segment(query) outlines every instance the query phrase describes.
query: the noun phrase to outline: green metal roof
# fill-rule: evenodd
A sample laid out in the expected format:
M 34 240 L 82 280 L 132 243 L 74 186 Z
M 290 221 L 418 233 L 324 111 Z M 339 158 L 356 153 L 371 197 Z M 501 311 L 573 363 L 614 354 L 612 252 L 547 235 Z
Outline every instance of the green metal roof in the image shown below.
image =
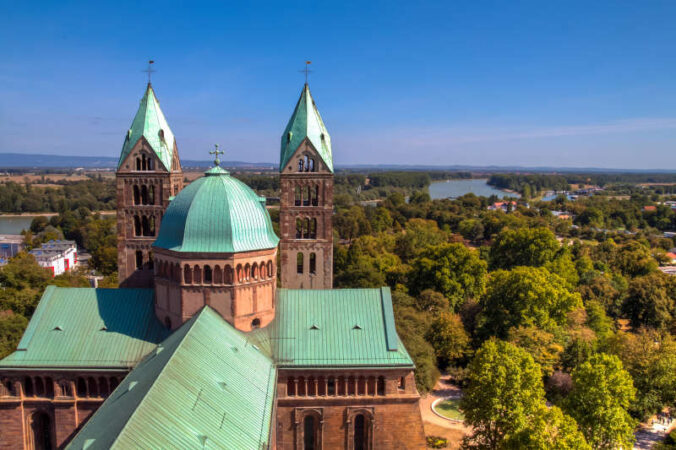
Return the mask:
M 219 448 L 259 450 L 268 446 L 276 380 L 276 372 L 271 360 L 249 343 L 243 335 L 207 306 L 176 331 L 153 351 L 129 374 L 80 431 L 67 448 L 72 449 L 120 449 L 135 448 L 190 449 Z
M 244 183 L 229 175 L 228 172 L 217 166 L 206 172 L 205 176 L 194 181 L 181 191 L 170 203 L 162 219 L 159 234 L 153 246 L 180 252 L 201 252 L 222 253 L 249 251 L 275 248 L 279 241 L 273 230 L 269 214 L 265 207 L 265 199 L 259 196 Z
M 249 338 L 265 351 L 272 355 L 278 367 L 323 367 L 400 366 L 413 367 L 413 362 L 405 349 L 396 332 L 389 288 L 373 289 L 295 290 L 278 289 L 276 318 L 268 327 L 250 333 Z
M 73 367 L 86 368 L 128 368 L 133 366 L 170 333 L 154 316 L 153 289 L 118 289 L 62 288 L 48 285 L 15 352 L 0 361 L 0 368 L 64 368 Z
M 306 137 L 318 152 L 323 161 L 331 172 L 333 172 L 333 163 L 330 136 L 323 122 L 319 112 L 309 90 L 309 86 L 305 84 L 298 102 L 282 136 L 281 141 L 280 170 L 281 172 Z
M 159 102 L 155 96 L 154 91 L 150 83 L 149 83 L 142 99 L 138 110 L 130 128 L 127 132 L 118 164 L 118 168 L 120 167 L 140 138 L 144 137 L 164 166 L 167 170 L 171 170 L 172 166 L 172 162 L 175 145 L 175 138 L 160 108 Z

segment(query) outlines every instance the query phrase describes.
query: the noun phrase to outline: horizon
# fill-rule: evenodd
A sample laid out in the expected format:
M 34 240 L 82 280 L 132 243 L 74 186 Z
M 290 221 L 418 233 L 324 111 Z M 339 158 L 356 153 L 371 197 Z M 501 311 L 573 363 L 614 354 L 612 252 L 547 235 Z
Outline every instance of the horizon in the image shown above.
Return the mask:
M 676 4 L 661 1 L 647 5 L 604 1 L 597 3 L 540 4 L 536 2 L 502 5 L 428 3 L 414 6 L 401 2 L 359 4 L 359 15 L 351 3 L 328 6 L 314 3 L 289 7 L 208 4 L 169 7 L 161 3 L 100 5 L 48 4 L 14 5 L 2 19 L 0 75 L 0 152 L 42 155 L 117 157 L 146 85 L 146 60 L 155 60 L 152 82 L 183 160 L 206 160 L 214 142 L 226 149 L 225 160 L 251 162 L 279 161 L 279 140 L 304 83 L 303 62 L 311 59 L 310 88 L 332 138 L 336 166 L 461 166 L 662 171 L 676 169 L 676 92 L 671 75 L 676 69 L 673 20 Z M 130 20 L 130 7 L 138 18 L 158 16 L 150 33 L 146 20 Z

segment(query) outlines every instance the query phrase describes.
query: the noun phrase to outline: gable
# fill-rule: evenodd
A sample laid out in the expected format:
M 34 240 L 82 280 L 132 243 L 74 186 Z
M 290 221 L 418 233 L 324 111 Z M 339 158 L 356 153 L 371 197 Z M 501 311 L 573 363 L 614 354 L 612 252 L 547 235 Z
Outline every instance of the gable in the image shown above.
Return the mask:
M 301 173 L 299 170 L 299 162 L 303 160 L 304 169 L 307 164 L 305 161 L 305 157 L 312 158 L 314 162 L 314 170 L 310 171 L 303 170 L 302 173 L 331 173 L 333 171 L 326 164 L 321 156 L 312 143 L 309 138 L 305 138 L 293 153 L 288 157 L 286 165 L 280 170 L 280 173 L 287 173 L 291 174 L 296 173 Z
M 247 342 L 243 334 L 235 329 L 207 306 L 177 330 L 144 359 L 120 384 L 75 437 L 68 447 L 74 449 L 136 448 L 141 444 L 146 448 L 229 448 L 258 450 L 269 446 L 276 381 L 276 372 L 271 360 Z

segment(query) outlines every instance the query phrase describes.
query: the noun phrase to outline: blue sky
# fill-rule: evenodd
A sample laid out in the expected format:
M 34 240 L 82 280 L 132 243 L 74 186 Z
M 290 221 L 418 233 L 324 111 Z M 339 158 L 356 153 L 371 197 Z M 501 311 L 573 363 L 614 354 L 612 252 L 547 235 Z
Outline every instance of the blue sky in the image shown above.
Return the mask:
M 117 156 L 145 87 L 145 61 L 156 60 L 153 84 L 184 159 L 206 159 L 214 142 L 227 149 L 223 159 L 275 163 L 279 157 L 279 139 L 303 85 L 302 62 L 312 59 L 310 87 L 331 135 L 336 164 L 454 164 L 676 169 L 676 1 L 525 1 L 241 2 L 40 2 L 1 1 L 0 35 L 0 152 Z

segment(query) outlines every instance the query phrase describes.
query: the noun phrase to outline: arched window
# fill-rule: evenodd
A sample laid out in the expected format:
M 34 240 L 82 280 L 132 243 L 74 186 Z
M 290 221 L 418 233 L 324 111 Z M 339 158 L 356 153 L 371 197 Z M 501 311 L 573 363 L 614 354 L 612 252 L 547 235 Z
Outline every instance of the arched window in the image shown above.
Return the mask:
M 142 232 L 141 221 L 139 216 L 135 214 L 134 219 L 134 235 L 137 236 L 141 236 Z
M 72 397 L 72 391 L 70 382 L 66 380 L 62 380 L 59 384 L 61 393 L 61 396 L 70 397 Z
M 311 191 L 310 186 L 306 186 L 304 187 L 303 188 L 303 206 L 309 206 L 311 202 Z
M 189 265 L 185 265 L 184 268 L 184 283 L 187 284 L 192 284 L 192 271 Z
M 367 428 L 366 419 L 363 414 L 358 414 L 354 419 L 354 450 L 366 450 L 367 438 Z
M 304 270 L 303 266 L 304 264 L 303 259 L 303 255 L 300 251 L 298 254 L 297 252 L 297 272 L 298 274 L 302 274 Z
M 153 256 L 152 251 L 149 251 L 148 254 L 148 258 L 147 267 L 149 270 L 153 270 L 154 268 L 154 260 Z
M 254 263 L 251 269 L 251 278 L 255 280 L 259 279 L 258 278 L 258 267 L 257 263 Z
M 31 415 L 30 424 L 30 439 L 29 448 L 40 449 L 50 449 L 55 448 L 53 445 L 53 438 L 52 421 L 49 415 L 43 411 L 36 411 Z
M 153 170 L 154 166 L 154 161 L 153 159 L 149 157 L 147 161 L 147 170 Z
M 142 204 L 145 205 L 149 204 L 148 195 L 148 189 L 146 185 L 143 185 L 141 188 L 141 196 Z
M 312 205 L 314 206 L 318 206 L 319 188 L 318 184 L 314 187 L 314 191 L 312 201 Z
M 45 389 L 44 382 L 42 378 L 43 377 L 36 377 L 35 380 L 35 393 L 37 397 L 44 397 L 45 393 Z
M 99 377 L 98 382 L 99 390 L 101 398 L 102 397 L 106 397 L 108 394 L 108 385 L 107 381 L 105 377 Z
M 194 269 L 193 270 L 193 280 L 194 284 L 201 284 L 202 282 L 202 271 L 199 265 L 195 265 Z
M 88 391 L 90 396 L 93 397 L 98 397 L 98 388 L 96 384 L 96 380 L 94 378 L 90 377 L 88 380 Z
M 296 239 L 301 239 L 302 237 L 302 220 L 301 218 L 297 218 L 296 221 Z
M 135 253 L 136 265 L 136 270 L 141 270 L 143 267 L 143 253 L 141 250 L 137 250 Z
M 296 396 L 295 381 L 293 377 L 289 377 L 288 379 L 287 377 L 287 396 Z
M 315 162 L 313 158 L 310 158 L 309 161 L 309 171 L 311 172 L 315 172 Z
M 155 236 L 156 232 L 155 216 L 150 216 L 149 221 L 149 226 L 150 236 Z
M 243 273 L 241 264 L 238 264 L 236 268 L 237 281 L 238 283 L 242 283 L 244 278 L 243 277 Z
M 81 398 L 87 397 L 87 389 L 85 380 L 81 377 L 78 377 L 77 382 L 77 393 L 78 397 L 83 397 Z
M 247 263 L 244 268 L 244 277 L 246 281 L 249 281 L 251 273 L 250 265 Z
M 143 154 L 141 157 L 141 167 L 144 172 L 147 168 L 146 160 L 146 156 Z
M 304 157 L 304 171 L 307 172 L 309 168 L 308 156 L 306 154 Z
M 309 218 L 305 218 L 303 222 L 303 238 L 306 239 L 310 238 L 310 220 Z
M 137 157 L 136 160 L 136 170 L 141 170 L 141 159 Z
M 316 274 L 316 254 L 314 253 L 310 253 L 309 260 L 309 272 L 312 274 Z
M 148 190 L 148 198 L 150 206 L 155 204 L 155 189 L 153 185 L 151 185 Z
M 406 385 L 405 381 L 405 377 L 401 376 L 399 380 L 398 387 L 399 390 L 405 390 L 405 385 Z
M 303 446 L 304 450 L 318 450 L 319 446 L 317 444 L 318 433 L 317 432 L 317 421 L 313 415 L 308 415 L 304 418 L 303 427 Z
M 312 239 L 316 239 L 317 235 L 317 220 L 316 218 L 312 218 L 310 222 L 309 231 L 309 238 Z
M 251 324 L 251 328 L 254 329 L 260 328 L 260 320 L 259 318 L 255 318 L 252 322 Z
M 223 282 L 223 272 L 219 265 L 216 265 L 214 269 L 214 283 L 219 285 L 224 283 Z
M 231 267 L 232 266 L 227 265 L 225 268 L 224 273 L 224 280 L 225 284 L 233 284 L 233 271 Z
M 51 377 L 46 377 L 45 380 L 45 395 L 49 398 L 53 398 L 54 396 L 54 382 Z
M 385 396 L 385 380 L 383 376 L 380 376 L 378 379 L 377 390 L 377 395 L 383 396 L 384 394 Z
M 141 198 L 139 189 L 138 185 L 134 185 L 133 188 L 133 201 L 134 205 L 139 205 L 141 200 L 140 201 Z
M 294 203 L 295 206 L 300 206 L 301 204 L 302 199 L 301 198 L 301 190 L 299 186 L 296 186 L 294 189 L 295 200 Z
M 304 168 L 304 163 L 302 159 L 298 161 L 298 172 L 303 172 Z
M 212 270 L 210 266 L 209 265 L 205 265 L 204 270 L 204 283 L 207 284 L 211 284 L 213 280 L 212 275 Z
M 173 270 L 173 277 L 174 281 L 181 282 L 181 269 L 179 263 L 175 263 Z
M 144 215 L 141 218 L 142 236 L 150 236 L 150 229 L 149 224 L 148 217 Z
M 27 397 L 33 397 L 34 395 L 33 381 L 31 377 L 25 377 L 24 380 L 24 395 Z
M 273 265 L 271 261 L 270 260 L 267 264 L 267 270 L 269 279 L 270 278 L 274 277 L 273 270 Z
M 332 396 L 336 395 L 336 381 L 334 377 L 329 377 L 328 381 L 327 382 L 327 395 Z

